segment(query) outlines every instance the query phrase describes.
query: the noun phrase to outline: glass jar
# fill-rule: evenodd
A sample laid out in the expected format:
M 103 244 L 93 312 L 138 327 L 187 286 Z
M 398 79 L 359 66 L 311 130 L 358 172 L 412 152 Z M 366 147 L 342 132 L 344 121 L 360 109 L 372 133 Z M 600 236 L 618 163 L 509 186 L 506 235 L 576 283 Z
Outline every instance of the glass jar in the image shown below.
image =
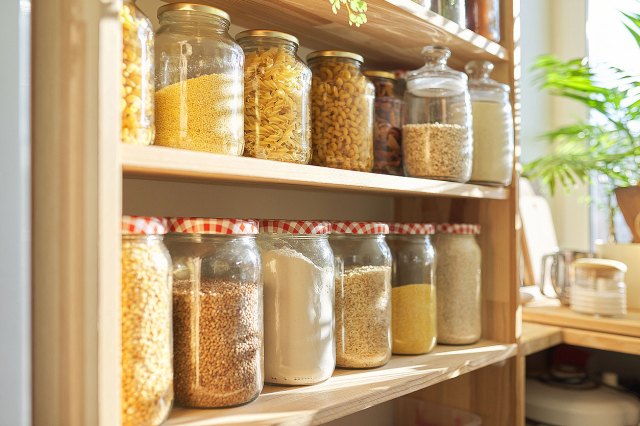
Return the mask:
M 466 0 L 466 16 L 467 28 L 493 41 L 499 42 L 501 37 L 500 32 L 500 0 Z
M 244 156 L 296 163 L 307 164 L 311 157 L 311 118 L 310 107 L 311 71 L 297 55 L 298 39 L 291 35 L 277 31 L 265 30 L 249 30 L 237 34 L 236 39 L 243 48 L 245 55 L 244 94 L 245 117 L 244 122 L 245 146 Z
M 437 256 L 437 266 L 435 276 L 437 303 L 437 339 L 440 344 L 471 344 L 477 342 L 481 337 L 482 328 L 481 305 L 481 250 L 476 240 L 476 235 L 480 234 L 480 226 L 473 224 L 444 224 L 436 225 L 436 233 L 434 237 L 434 245 Z
M 577 312 L 594 315 L 611 316 L 627 315 L 627 294 L 625 280 L 625 274 L 628 266 L 619 261 L 604 259 L 583 258 L 576 260 L 573 264 L 575 275 L 575 282 L 571 289 L 571 309 Z
M 390 225 L 390 232 L 386 239 L 393 257 L 392 278 L 392 351 L 396 354 L 422 354 L 430 352 L 436 345 L 436 295 L 434 282 L 435 254 L 430 239 L 435 230 L 433 224 L 411 223 L 395 223 Z
M 404 97 L 403 143 L 403 158 L 405 173 L 409 176 L 464 182 L 470 179 L 472 167 L 473 143 L 471 124 L 471 107 L 466 75 L 451 69 L 446 65 L 451 50 L 437 46 L 427 46 L 422 50 L 427 62 L 423 67 L 407 74 L 407 85 Z
M 170 233 L 165 241 L 173 257 L 173 312 L 175 397 L 178 404 L 191 407 L 229 407 L 247 403 L 258 397 L 263 385 L 263 298 L 260 255 L 254 238 L 259 229 L 255 221 L 228 219 L 170 218 L 169 223 Z
M 384 365 L 389 361 L 391 354 L 391 253 L 384 239 L 389 229 L 387 224 L 372 222 L 334 222 L 329 240 L 335 256 L 336 266 L 335 300 L 336 360 L 337 367 L 354 368 L 370 368 Z
M 393 73 L 382 71 L 365 71 L 364 75 L 371 80 L 375 88 L 375 114 L 374 137 L 374 161 L 373 172 L 396 175 L 403 175 L 401 143 L 402 109 L 402 101 L 397 97 L 395 89 L 395 77 Z
M 160 218 L 131 216 L 122 216 L 121 279 L 121 412 L 122 426 L 156 426 L 162 424 L 167 418 L 171 408 L 173 399 L 173 383 L 171 317 L 172 304 L 171 299 L 172 276 L 171 271 L 171 259 L 163 243 L 163 236 L 166 232 L 166 221 Z
M 243 68 L 244 56 L 242 49 L 228 33 L 230 18 L 226 12 L 210 6 L 188 3 L 171 3 L 158 8 L 159 27 L 156 33 L 156 135 L 155 144 L 163 146 L 221 154 L 242 155 L 244 144 Z
M 122 49 L 122 86 L 121 115 L 121 141 L 128 144 L 149 145 L 153 143 L 155 130 L 154 123 L 154 51 L 153 28 L 150 20 L 140 10 L 135 4 L 135 0 L 124 0 L 119 19 L 122 25 L 123 44 Z
M 469 77 L 469 88 L 471 100 L 474 142 L 473 163 L 471 181 L 479 184 L 508 186 L 511 182 L 513 170 L 514 154 L 514 138 L 513 119 L 508 86 L 497 82 L 488 77 L 493 69 L 493 64 L 488 61 L 471 61 L 464 67 Z
M 431 10 L 452 21 L 462 27 L 466 27 L 466 9 L 465 0 L 431 0 Z
M 335 367 L 334 304 L 334 256 L 328 241 L 329 224 L 325 222 L 274 220 L 261 221 L 261 233 L 258 239 L 262 257 L 264 292 L 264 335 L 265 357 L 265 381 L 273 384 L 294 385 L 309 385 L 321 382 L 331 377 Z
M 361 70 L 364 59 L 359 55 L 350 52 L 334 51 L 315 51 L 306 57 L 312 72 L 312 164 L 336 168 L 370 172 L 373 165 L 374 86 L 364 75 Z

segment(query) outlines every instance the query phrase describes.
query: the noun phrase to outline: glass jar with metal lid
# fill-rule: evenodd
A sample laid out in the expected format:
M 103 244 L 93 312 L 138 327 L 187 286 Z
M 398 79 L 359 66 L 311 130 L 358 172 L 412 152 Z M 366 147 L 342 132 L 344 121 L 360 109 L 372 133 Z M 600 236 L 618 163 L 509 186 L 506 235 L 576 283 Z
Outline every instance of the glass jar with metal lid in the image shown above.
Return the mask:
M 267 30 L 247 30 L 236 35 L 236 39 L 243 49 L 245 54 L 244 95 L 245 117 L 244 121 L 245 137 L 245 156 L 305 164 L 311 159 L 311 123 L 310 106 L 311 72 L 304 62 L 297 56 L 298 39 L 292 35 L 277 31 Z
M 239 155 L 243 153 L 244 139 L 243 74 L 244 55 L 241 48 L 228 33 L 230 19 L 227 13 L 211 6 L 189 3 L 171 3 L 158 8 L 159 27 L 156 33 L 156 99 L 156 145 L 221 154 Z
M 330 242 L 336 262 L 335 305 L 336 333 L 336 362 L 338 367 L 353 368 L 369 368 L 381 366 L 387 363 L 391 356 L 391 253 L 384 239 L 389 230 L 388 224 L 375 222 L 333 222 Z
M 625 274 L 627 270 L 627 265 L 618 261 L 606 259 L 584 258 L 574 261 L 573 266 L 575 273 L 575 282 L 571 287 L 571 309 L 577 312 L 587 314 L 609 316 L 621 316 L 627 314 L 627 291 L 625 281 Z
M 433 224 L 417 223 L 391 223 L 387 243 L 390 247 L 393 259 L 392 276 L 392 352 L 398 354 L 426 354 L 436 346 L 436 296 L 434 279 L 435 265 L 435 253 L 431 243 L 430 237 L 435 231 Z
M 312 164 L 330 167 L 371 172 L 373 165 L 374 85 L 362 74 L 363 57 L 354 53 L 339 51 L 317 51 L 309 54 L 307 60 L 312 72 L 312 141 L 313 145 Z
M 166 243 L 173 258 L 173 314 L 175 389 L 176 402 L 183 406 L 198 407 L 226 407 L 244 404 L 256 399 L 263 387 L 263 298 L 260 255 L 255 240 L 259 225 L 254 221 L 234 219 L 170 218 Z
M 395 86 L 395 76 L 392 72 L 367 70 L 363 73 L 373 82 L 375 89 L 375 113 L 374 136 L 374 161 L 373 172 L 396 175 L 403 175 L 401 143 L 402 111 L 402 100 L 397 97 Z

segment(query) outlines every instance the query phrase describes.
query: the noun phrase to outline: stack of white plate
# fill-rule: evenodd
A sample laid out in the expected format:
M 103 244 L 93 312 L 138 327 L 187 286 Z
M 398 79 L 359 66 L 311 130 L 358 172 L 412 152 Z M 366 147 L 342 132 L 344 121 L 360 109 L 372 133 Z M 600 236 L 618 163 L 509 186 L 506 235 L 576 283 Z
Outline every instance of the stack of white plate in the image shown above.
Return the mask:
M 626 301 L 626 293 L 619 291 L 609 291 L 597 290 L 574 285 L 571 288 L 571 309 L 577 312 L 588 314 L 610 316 L 615 316 L 626 315 L 627 310 Z

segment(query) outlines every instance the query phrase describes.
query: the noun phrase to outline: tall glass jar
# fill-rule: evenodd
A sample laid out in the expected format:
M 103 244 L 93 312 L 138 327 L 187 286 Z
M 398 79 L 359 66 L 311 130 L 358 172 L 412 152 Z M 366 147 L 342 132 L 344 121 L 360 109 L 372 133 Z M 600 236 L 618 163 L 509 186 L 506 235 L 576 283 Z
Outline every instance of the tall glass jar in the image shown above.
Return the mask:
M 514 154 L 514 138 L 513 119 L 508 86 L 497 82 L 488 77 L 493 69 L 493 64 L 488 61 L 471 61 L 464 67 L 469 77 L 469 86 L 472 108 L 474 143 L 473 163 L 471 181 L 480 184 L 508 186 L 511 182 L 513 170 Z
M 402 100 L 397 97 L 395 87 L 395 77 L 393 73 L 384 71 L 365 71 L 364 74 L 373 82 L 375 89 L 375 115 L 374 138 L 374 161 L 373 172 L 396 175 L 403 175 L 401 143 L 402 111 Z
M 121 115 L 121 141 L 128 144 L 149 145 L 153 143 L 155 130 L 154 123 L 154 51 L 153 28 L 150 20 L 140 10 L 136 5 L 134 0 L 124 0 L 120 15 L 123 39 L 122 52 L 122 86 Z
M 447 67 L 447 61 L 451 52 L 447 48 L 436 46 L 427 46 L 422 50 L 427 62 L 423 67 L 407 74 L 407 85 L 404 97 L 403 144 L 403 157 L 405 172 L 408 176 L 463 182 L 467 182 L 471 176 L 473 147 L 473 139 L 471 125 L 471 107 L 466 75 Z
M 449 224 L 445 223 L 436 225 L 436 233 L 434 237 L 434 244 L 437 255 L 437 265 L 435 277 L 437 300 L 437 339 L 440 344 L 471 344 L 477 342 L 481 337 L 482 328 L 481 305 L 482 298 L 481 291 L 481 250 L 476 240 L 476 236 L 480 233 L 480 226 L 473 224 Z
M 456 23 L 462 27 L 466 27 L 466 11 L 465 0 L 431 0 L 431 10 Z
M 384 365 L 389 361 L 391 354 L 391 254 L 384 238 L 389 229 L 387 224 L 374 222 L 333 222 L 330 240 L 336 263 L 335 304 L 336 338 L 336 363 L 338 367 L 351 368 L 370 368 Z
M 247 403 L 258 397 L 263 385 L 263 297 L 260 255 L 254 238 L 259 228 L 255 221 L 230 219 L 170 218 L 169 223 L 170 233 L 165 241 L 173 257 L 173 314 L 175 389 L 176 403 L 191 407 L 228 407 Z
M 294 385 L 309 385 L 321 382 L 331 377 L 335 367 L 334 306 L 334 256 L 328 241 L 329 223 L 310 221 L 264 220 L 261 224 L 260 235 L 258 239 L 262 257 L 264 292 L 265 381 L 273 384 Z
M 362 171 L 372 171 L 373 164 L 374 85 L 363 75 L 361 68 L 364 60 L 361 56 L 354 53 L 338 51 L 315 51 L 306 57 L 312 72 L 312 139 L 313 145 L 312 164 L 329 167 Z
M 296 37 L 282 32 L 267 30 L 249 30 L 237 34 L 236 39 L 243 48 L 245 55 L 244 94 L 245 117 L 244 122 L 245 144 L 245 156 L 297 163 L 307 164 L 311 157 L 311 118 L 310 109 L 311 71 L 297 55 L 298 41 Z
M 499 42 L 501 37 L 500 30 L 500 0 L 466 0 L 466 12 L 467 28 L 491 40 Z
M 121 283 L 121 412 L 122 426 L 157 426 L 165 421 L 170 411 L 173 399 L 172 339 L 171 330 L 171 290 L 172 284 L 171 259 L 163 243 L 163 236 L 166 232 L 166 221 L 162 218 L 130 216 L 122 216 Z
M 390 227 L 390 232 L 386 239 L 393 257 L 392 278 L 392 352 L 398 354 L 422 354 L 430 352 L 436 345 L 436 296 L 434 280 L 435 262 L 435 253 L 429 237 L 436 231 L 432 224 L 414 223 L 392 223 Z
M 171 3 L 158 8 L 159 27 L 156 33 L 156 135 L 155 144 L 165 146 L 221 154 L 242 155 L 244 144 L 243 70 L 244 56 L 242 49 L 228 33 L 230 18 L 226 12 L 210 6 L 188 3 Z

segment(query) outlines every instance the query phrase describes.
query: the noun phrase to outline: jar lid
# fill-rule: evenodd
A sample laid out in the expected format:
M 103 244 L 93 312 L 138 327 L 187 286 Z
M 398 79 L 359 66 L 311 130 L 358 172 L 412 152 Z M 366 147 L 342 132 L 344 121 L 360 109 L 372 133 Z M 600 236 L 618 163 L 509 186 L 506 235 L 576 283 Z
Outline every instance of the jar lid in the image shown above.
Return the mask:
M 216 218 L 175 217 L 168 219 L 169 232 L 176 233 L 213 234 L 258 234 L 258 224 L 256 220 L 240 219 Z
M 226 12 L 220 9 L 207 5 L 200 4 L 196 3 L 179 2 L 175 3 L 170 3 L 162 6 L 158 9 L 157 13 L 158 19 L 164 12 L 171 11 L 194 11 L 201 12 L 220 17 L 230 22 L 230 15 Z
M 241 32 L 236 35 L 236 40 L 238 41 L 241 39 L 253 37 L 260 37 L 277 38 L 292 42 L 299 46 L 299 41 L 297 37 L 283 32 L 273 30 L 256 29 L 252 30 L 246 30 Z
M 458 234 L 475 235 L 480 234 L 481 228 L 480 224 L 457 224 L 445 223 L 441 223 L 436 225 L 436 233 Z
M 435 225 L 428 223 L 392 223 L 388 225 L 390 229 L 389 234 L 415 235 L 430 235 L 435 233 Z
M 279 220 L 262 220 L 260 223 L 260 232 L 265 233 L 288 234 L 312 234 L 321 235 L 330 233 L 330 222 L 324 221 L 311 221 Z
M 341 234 L 389 234 L 389 225 L 382 222 L 363 222 L 347 221 L 339 222 L 331 222 L 331 232 Z
M 338 57 L 352 59 L 358 61 L 363 64 L 364 58 L 360 55 L 351 52 L 332 50 L 321 50 L 312 52 L 307 55 L 307 61 L 320 57 Z
M 133 216 L 128 216 L 122 216 L 121 225 L 121 230 L 122 234 L 156 235 L 162 235 L 167 233 L 167 221 L 165 218 L 157 217 Z
M 396 76 L 392 72 L 376 70 L 367 70 L 362 73 L 366 76 L 369 77 L 379 78 L 383 78 L 395 80 Z
M 606 259 L 592 258 L 582 258 L 573 262 L 574 267 L 578 267 L 586 269 L 590 269 L 604 271 L 609 271 L 616 270 L 625 273 L 627 272 L 627 266 L 625 263 L 618 261 Z

